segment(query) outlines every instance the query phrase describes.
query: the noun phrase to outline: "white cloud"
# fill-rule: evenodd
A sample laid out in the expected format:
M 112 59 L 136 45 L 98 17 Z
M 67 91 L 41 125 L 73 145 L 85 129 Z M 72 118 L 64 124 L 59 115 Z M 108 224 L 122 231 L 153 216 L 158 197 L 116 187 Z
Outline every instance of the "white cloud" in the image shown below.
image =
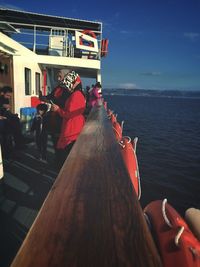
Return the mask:
M 121 84 L 120 83 L 118 87 L 120 88 L 129 89 L 136 89 L 137 87 L 135 83 L 122 83 Z
M 192 32 L 185 32 L 184 35 L 184 37 L 190 39 L 188 40 L 195 41 L 196 40 L 200 37 L 200 33 Z

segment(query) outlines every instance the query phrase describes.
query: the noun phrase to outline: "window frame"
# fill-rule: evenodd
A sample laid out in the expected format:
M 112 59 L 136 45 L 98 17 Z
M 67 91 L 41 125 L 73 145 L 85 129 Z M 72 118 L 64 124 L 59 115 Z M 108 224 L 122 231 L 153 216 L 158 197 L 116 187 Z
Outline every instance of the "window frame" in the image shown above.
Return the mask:
M 41 86 L 41 74 L 39 72 L 35 72 L 35 94 L 38 95 L 39 95 L 39 93 Z
M 32 94 L 31 89 L 32 85 L 31 87 L 31 69 L 30 69 L 26 67 L 24 69 L 24 73 L 25 77 L 24 75 L 25 85 L 25 95 L 27 95 L 27 96 Z

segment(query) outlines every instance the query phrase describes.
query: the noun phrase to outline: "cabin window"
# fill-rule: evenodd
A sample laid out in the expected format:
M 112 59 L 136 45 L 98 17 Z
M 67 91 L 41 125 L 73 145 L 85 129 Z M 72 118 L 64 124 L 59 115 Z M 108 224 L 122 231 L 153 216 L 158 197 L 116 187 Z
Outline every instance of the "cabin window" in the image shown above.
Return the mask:
M 8 74 L 8 65 L 1 62 L 0 63 L 0 73 L 3 74 Z
M 25 68 L 25 95 L 31 95 L 31 70 L 27 68 Z
M 40 73 L 37 73 L 36 71 L 35 76 L 35 87 L 36 91 L 35 94 L 38 95 L 39 95 L 40 87 Z

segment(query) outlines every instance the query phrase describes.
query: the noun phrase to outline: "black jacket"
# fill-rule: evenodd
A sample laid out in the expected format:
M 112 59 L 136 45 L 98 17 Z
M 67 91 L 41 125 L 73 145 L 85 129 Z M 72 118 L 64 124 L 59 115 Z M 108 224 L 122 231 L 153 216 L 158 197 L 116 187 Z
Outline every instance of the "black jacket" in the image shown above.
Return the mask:
M 7 109 L 2 106 L 5 104 L 9 104 L 9 99 L 4 98 L 4 97 L 2 94 L 0 97 L 0 114 L 1 116 L 5 116 L 6 117 L 7 110 L 5 110 Z

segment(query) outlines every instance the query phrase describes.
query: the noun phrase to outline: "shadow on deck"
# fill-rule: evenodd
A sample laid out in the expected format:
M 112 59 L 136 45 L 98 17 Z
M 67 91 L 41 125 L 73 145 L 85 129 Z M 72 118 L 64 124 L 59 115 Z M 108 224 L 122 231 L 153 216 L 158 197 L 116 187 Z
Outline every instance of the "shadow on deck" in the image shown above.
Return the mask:
M 54 150 L 51 142 L 49 139 L 48 146 L 48 163 L 41 162 L 37 157 L 37 152 L 34 143 L 28 144 L 24 150 L 19 152 L 10 160 L 3 160 L 4 170 L 4 177 L 1 183 L 0 192 L 0 267 L 6 267 L 10 265 L 25 237 L 40 209 L 47 195 L 57 176 L 58 172 L 54 166 Z

